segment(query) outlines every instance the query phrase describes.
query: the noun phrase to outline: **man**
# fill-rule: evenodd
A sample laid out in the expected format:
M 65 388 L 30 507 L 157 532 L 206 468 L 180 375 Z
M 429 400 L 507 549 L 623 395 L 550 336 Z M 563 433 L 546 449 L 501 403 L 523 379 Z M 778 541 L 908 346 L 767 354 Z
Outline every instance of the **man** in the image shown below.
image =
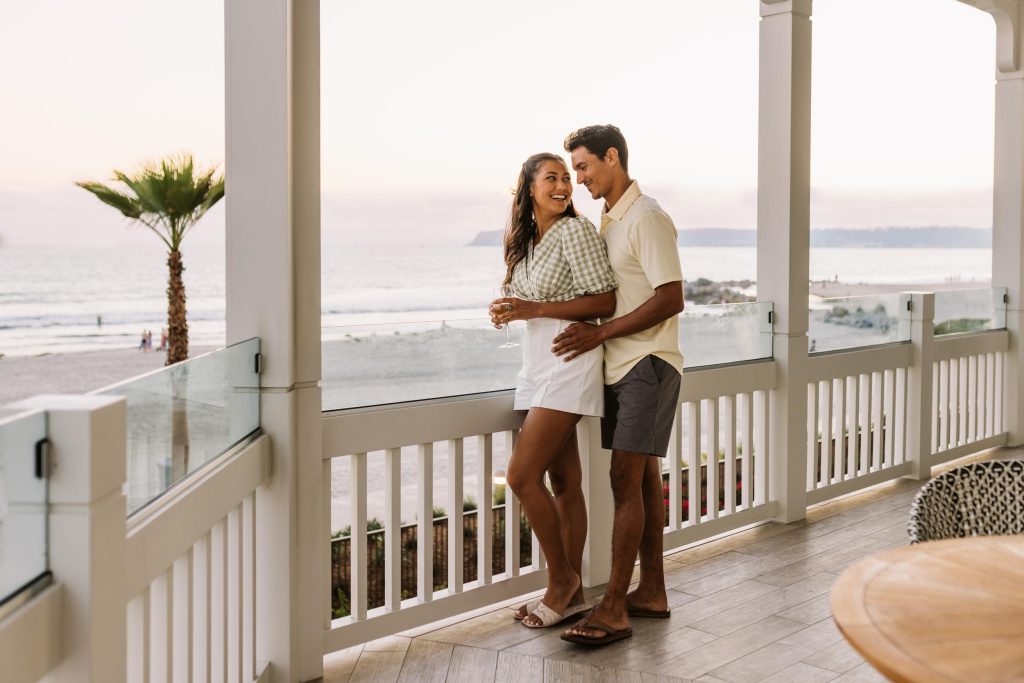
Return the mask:
M 584 645 L 601 645 L 632 636 L 629 617 L 669 617 L 662 560 L 664 515 L 661 458 L 665 458 L 677 405 L 683 361 L 679 346 L 678 315 L 685 306 L 675 226 L 655 200 L 643 194 L 628 173 L 628 151 L 622 132 L 613 125 L 585 127 L 570 134 L 565 141 L 578 181 L 595 197 L 606 200 L 600 227 L 618 284 L 615 313 L 599 326 L 575 322 L 554 340 L 554 352 L 568 360 L 603 343 L 605 350 L 605 416 L 602 420 L 602 444 L 613 452 L 610 473 L 614 504 L 611 575 L 605 595 L 590 617 L 567 631 L 561 638 Z M 638 551 L 640 559 L 640 581 L 637 589 L 626 595 Z

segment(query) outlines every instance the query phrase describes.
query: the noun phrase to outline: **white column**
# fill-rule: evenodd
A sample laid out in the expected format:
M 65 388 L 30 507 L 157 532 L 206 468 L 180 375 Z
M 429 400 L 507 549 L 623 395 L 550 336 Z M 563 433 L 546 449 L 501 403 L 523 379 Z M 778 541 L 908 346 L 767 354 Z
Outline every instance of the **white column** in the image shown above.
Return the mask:
M 1007 325 L 1010 335 L 1009 350 L 1004 364 L 1005 424 L 1009 434 L 1008 445 L 1015 446 L 1024 444 L 1024 347 L 1021 343 L 1024 284 L 1024 72 L 1021 61 L 1024 44 L 1022 33 L 1022 2 L 1018 0 L 975 0 L 969 3 L 992 14 L 996 23 L 996 57 L 993 240 L 992 282 L 994 287 L 1006 287 L 1008 291 Z
M 232 343 L 255 335 L 262 339 L 261 426 L 273 438 L 272 475 L 256 497 L 256 561 L 257 665 L 268 664 L 273 681 L 307 681 L 322 676 L 323 633 L 327 624 L 324 603 L 329 600 L 327 564 L 328 540 L 322 503 L 320 304 L 319 73 L 319 4 L 317 0 L 226 0 L 226 64 L 227 340 Z
M 922 480 L 929 478 L 932 452 L 932 396 L 936 388 L 933 384 L 934 344 L 934 293 L 922 292 L 911 292 L 910 311 L 901 311 L 901 324 L 909 324 L 909 333 L 913 350 L 912 363 L 907 372 L 907 386 L 906 449 L 906 460 L 913 463 L 910 478 Z
M 111 682 L 126 681 L 126 598 L 124 590 L 127 503 L 123 490 L 126 468 L 126 404 L 122 397 L 98 396 L 39 396 L 19 405 L 47 411 L 51 466 L 49 476 L 49 564 L 54 580 L 62 586 L 60 617 L 62 655 L 58 664 L 42 680 L 62 683 L 73 681 Z
M 774 303 L 773 355 L 778 365 L 777 387 L 772 393 L 769 438 L 770 467 L 769 496 L 779 504 L 777 520 L 790 523 L 806 516 L 806 403 L 809 248 L 811 50 L 811 0 L 761 0 L 760 9 L 758 169 L 758 201 L 757 236 L 758 250 L 757 297 Z
M 588 524 L 588 533 L 584 551 L 581 581 L 586 588 L 606 584 L 610 576 L 614 503 L 610 481 L 611 451 L 601 448 L 600 418 L 583 417 L 577 425 L 577 435 L 582 467 L 583 490 L 587 506 Z

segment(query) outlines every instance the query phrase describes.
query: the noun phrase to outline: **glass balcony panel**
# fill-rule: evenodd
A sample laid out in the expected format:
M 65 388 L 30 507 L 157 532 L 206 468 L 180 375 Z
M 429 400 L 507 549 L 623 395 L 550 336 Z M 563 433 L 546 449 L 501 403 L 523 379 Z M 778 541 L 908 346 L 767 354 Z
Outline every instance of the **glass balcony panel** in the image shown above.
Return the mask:
M 745 303 L 687 306 L 681 315 L 680 326 L 680 341 L 685 367 L 694 367 L 748 361 L 772 357 L 772 337 L 769 317 L 772 310 L 772 302 L 750 302 Z
M 509 329 L 509 338 L 520 347 L 499 348 L 505 341 L 505 333 L 494 328 L 486 318 L 463 320 L 410 322 L 327 327 L 322 330 L 323 376 L 323 410 L 332 410 L 486 392 L 513 388 L 521 365 L 524 322 L 514 322 Z
M 1006 288 L 988 288 L 982 289 L 959 290 L 935 292 L 935 312 L 934 323 L 936 336 L 959 333 L 1001 329 L 1006 328 Z
M 808 336 L 809 352 L 816 353 L 843 350 L 909 340 L 909 326 L 900 324 L 901 313 L 907 310 L 908 295 L 900 293 L 815 299 L 809 305 Z
M 261 342 L 254 338 L 192 359 L 96 392 L 101 394 L 124 396 L 127 402 L 128 449 L 127 464 L 129 514 L 134 513 L 158 497 L 169 488 L 234 446 L 259 428 L 259 377 L 255 363 Z
M 325 327 L 322 332 L 323 370 L 323 407 L 325 411 L 455 396 L 511 389 L 522 364 L 522 345 L 526 324 L 517 321 L 510 326 L 510 339 L 521 346 L 504 349 L 505 332 L 494 329 L 486 318 L 457 320 L 410 322 Z M 686 367 L 771 358 L 770 302 L 746 303 L 688 307 L 681 317 L 680 336 Z
M 37 452 L 41 451 L 47 434 L 46 413 L 35 412 L 12 416 L 0 422 L 0 606 L 12 599 L 48 570 L 47 545 L 47 483 L 44 468 L 37 469 Z

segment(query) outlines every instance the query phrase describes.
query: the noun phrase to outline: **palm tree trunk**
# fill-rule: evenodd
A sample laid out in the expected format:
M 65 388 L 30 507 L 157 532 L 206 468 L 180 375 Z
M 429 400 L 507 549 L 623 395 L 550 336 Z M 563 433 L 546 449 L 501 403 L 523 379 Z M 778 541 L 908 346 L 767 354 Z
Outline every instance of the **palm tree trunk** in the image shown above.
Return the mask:
M 186 314 L 186 294 L 182 276 L 184 268 L 180 250 L 173 249 L 169 252 L 167 264 L 169 271 L 169 276 L 167 293 L 168 297 L 168 347 L 166 361 L 166 366 L 188 359 L 188 328 Z
M 168 255 L 169 276 L 167 293 L 168 297 L 168 344 L 166 364 L 169 366 L 188 359 L 188 330 L 186 314 L 186 295 L 182 275 L 184 269 L 180 250 L 172 249 Z M 180 480 L 188 473 L 190 443 L 187 406 L 188 374 L 188 364 L 171 370 L 172 394 L 171 398 L 172 420 L 171 449 L 171 470 L 172 481 Z
M 190 463 L 190 442 L 188 408 L 188 388 L 190 365 L 186 363 L 169 369 L 171 385 L 171 479 L 169 483 L 178 481 L 188 474 Z

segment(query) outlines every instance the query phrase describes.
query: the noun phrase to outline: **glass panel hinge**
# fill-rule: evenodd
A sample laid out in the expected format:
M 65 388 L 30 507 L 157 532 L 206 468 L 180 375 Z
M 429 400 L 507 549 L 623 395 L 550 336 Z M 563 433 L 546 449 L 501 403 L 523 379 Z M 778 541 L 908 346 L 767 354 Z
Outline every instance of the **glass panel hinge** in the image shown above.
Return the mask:
M 50 468 L 50 441 L 46 437 L 37 441 L 35 445 L 35 457 L 34 474 L 37 479 L 44 479 L 49 476 Z

